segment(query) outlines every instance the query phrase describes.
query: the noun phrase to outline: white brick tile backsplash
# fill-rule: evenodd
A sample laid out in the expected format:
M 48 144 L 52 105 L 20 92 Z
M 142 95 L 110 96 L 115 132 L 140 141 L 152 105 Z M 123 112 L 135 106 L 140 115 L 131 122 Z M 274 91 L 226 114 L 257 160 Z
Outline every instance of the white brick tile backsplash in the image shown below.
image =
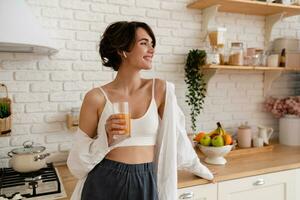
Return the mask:
M 59 61 L 39 61 L 38 64 L 38 69 L 43 70 L 50 71 L 48 70 L 63 71 L 71 69 L 72 63 L 73 62 Z
M 67 142 L 71 140 L 72 139 L 72 135 L 71 134 L 61 133 L 59 134 L 54 134 L 46 136 L 46 142 L 49 143 Z
M 78 101 L 80 97 L 80 94 L 77 92 L 54 92 L 56 93 L 51 93 L 50 96 L 50 101 L 52 102 L 56 102 L 73 101 Z
M 35 82 L 30 84 L 30 90 L 33 92 L 49 92 L 58 91 L 62 91 L 63 86 L 61 82 L 52 82 L 44 81 L 42 82 Z
M 70 40 L 74 39 L 74 33 L 75 35 L 74 31 L 70 30 L 59 30 L 55 29 L 57 30 L 49 30 L 48 33 L 51 38 L 58 39 Z
M 63 8 L 65 8 L 73 10 L 89 10 L 90 3 L 89 2 L 85 2 L 78 0 L 63 0 L 61 1 L 60 2 L 60 6 Z
M 94 42 L 88 42 L 84 41 L 86 42 L 80 41 L 67 41 L 66 44 L 66 48 L 72 50 L 87 50 L 94 51 L 96 50 L 96 46 Z
M 20 135 L 25 135 L 30 134 L 30 132 L 31 124 L 16 124 L 14 123 L 12 127 L 12 131 L 11 135 L 13 136 Z
M 35 61 L 27 61 L 21 60 L 23 61 L 7 61 L 2 63 L 2 65 L 3 69 L 12 70 L 18 70 L 16 69 L 23 70 L 33 70 L 37 68 L 37 62 Z
M 9 138 L 7 137 L 0 137 L 0 148 L 5 147 L 9 147 Z
M 82 52 L 81 55 L 81 60 L 84 61 L 88 61 L 86 62 L 92 61 L 96 61 L 100 64 L 99 65 L 101 64 L 100 56 L 98 52 L 98 49 L 97 52 L 92 51 L 86 52 Z
M 37 71 L 16 71 L 15 74 L 15 80 L 32 81 L 44 81 L 49 80 L 49 74 L 47 72 Z
M 147 1 L 141 0 L 136 0 L 136 5 L 137 7 L 148 8 L 152 8 L 156 9 L 154 8 L 159 9 L 160 7 L 160 1 L 158 0 Z
M 179 21 L 175 21 L 165 20 L 159 19 L 157 25 L 159 28 L 179 28 L 181 23 Z
M 59 22 L 59 26 L 64 29 L 73 30 L 87 30 L 89 29 L 89 25 L 88 22 L 78 21 L 64 20 L 60 20 Z
M 89 41 L 98 42 L 100 39 L 100 34 L 96 32 L 92 32 L 87 31 L 83 32 L 77 32 L 76 35 L 76 39 L 78 40 L 85 41 Z
M 36 124 L 32 125 L 31 129 L 31 133 L 36 134 L 40 134 L 57 132 L 62 131 L 62 124 L 60 123 L 50 123 L 44 124 L 44 123 L 42 124 Z
M 42 16 L 52 18 L 68 19 L 72 19 L 73 17 L 73 11 L 71 10 L 66 10 L 58 8 L 43 8 L 42 11 Z
M 29 83 L 27 82 L 22 82 L 24 81 L 19 82 L 11 81 L 4 81 L 3 83 L 6 85 L 10 93 L 11 92 L 27 92 L 29 89 Z
M 46 93 L 17 93 L 18 94 L 14 94 L 14 100 L 16 103 L 33 102 L 43 102 L 48 100 L 48 94 Z
M 170 11 L 153 10 L 147 10 L 146 15 L 148 17 L 154 18 L 169 19 L 170 17 Z M 145 2 L 144 0 L 143 2 Z
M 108 3 L 112 4 L 127 5 L 133 6 L 135 4 L 135 0 L 117 0 L 119 1 L 113 0 L 100 0 L 100 2 L 104 2 L 108 1 Z M 95 0 L 97 1 L 99 0 Z
M 51 78 L 49 78 L 53 81 L 72 81 L 81 80 L 81 72 L 63 71 L 65 72 L 51 72 L 50 75 Z
M 63 113 L 59 112 L 59 113 L 52 114 L 48 113 L 50 114 L 45 114 L 44 119 L 46 120 L 44 121 L 50 123 L 57 122 L 65 122 L 66 120 L 66 113 Z
M 118 5 L 108 4 L 102 4 L 98 3 L 100 4 L 92 4 L 91 6 L 91 10 L 96 12 L 103 13 L 111 13 L 118 14 L 120 11 L 120 9 Z
M 73 81 L 71 82 L 65 82 L 63 85 L 64 92 L 65 91 L 70 91 L 87 90 L 91 88 L 92 88 L 92 82 L 87 82 L 83 83 L 78 81 Z
M 94 87 L 108 83 L 115 77 L 116 73 L 102 65 L 98 50 L 101 36 L 108 25 L 113 22 L 128 20 L 143 21 L 149 24 L 153 30 L 157 40 L 156 53 L 153 60 L 153 66 L 151 70 L 141 72 L 142 77 L 147 78 L 157 77 L 173 82 L 176 87 L 177 100 L 186 117 L 186 127 L 188 132 L 192 132 L 190 126 L 190 109 L 185 101 L 186 87 L 184 80 L 184 70 L 187 54 L 191 49 L 209 49 L 209 42 L 201 26 L 203 20 L 202 11 L 197 9 L 189 9 L 185 6 L 190 2 L 186 0 L 81 0 L 25 0 L 28 4 L 40 23 L 46 30 L 51 40 L 59 50 L 56 54 L 48 56 L 36 54 L 20 53 L 0 53 L 0 82 L 8 86 L 9 95 L 13 100 L 13 124 L 11 136 L 0 138 L 0 166 L 7 165 L 8 161 L 6 154 L 10 149 L 21 145 L 25 140 L 32 139 L 46 146 L 49 152 L 70 150 L 73 134 L 66 128 L 66 114 L 70 112 L 72 107 L 80 107 L 85 94 Z M 210 80 L 203 110 L 197 120 L 197 130 L 210 131 L 216 127 L 216 121 L 220 121 L 227 130 L 236 133 L 236 128 L 242 122 L 247 121 L 252 125 L 261 124 L 271 126 L 278 132 L 278 120 L 269 113 L 263 111 L 264 93 L 264 71 L 234 70 L 219 70 Z M 211 26 L 227 27 L 225 48 L 228 54 L 231 42 L 242 41 L 245 48 L 250 47 L 264 48 L 265 16 L 259 16 L 219 12 Z M 267 96 L 283 97 L 287 95 L 300 95 L 300 74 L 292 72 L 283 74 L 274 81 Z M 271 38 L 290 36 L 300 38 L 300 17 L 289 17 L 275 24 Z
M 72 107 L 80 107 L 82 102 L 78 100 L 79 101 L 73 102 L 63 102 L 59 103 L 58 107 L 58 111 L 61 112 L 70 112 Z
M 113 75 L 111 72 L 84 72 L 83 74 L 83 78 L 85 81 L 100 80 L 111 80 Z
M 39 112 L 52 112 L 57 111 L 57 107 L 58 107 L 56 103 L 43 102 L 41 103 L 28 103 L 25 105 L 25 109 L 26 113 Z
M 161 2 L 161 9 L 176 11 L 177 11 L 181 12 L 186 10 L 186 3 L 169 2 Z
M 97 71 L 101 70 L 102 65 L 101 65 L 100 61 L 96 62 L 90 62 L 86 61 L 84 62 L 79 62 L 73 63 L 73 65 L 72 69 L 75 71 Z
M 145 16 L 146 10 L 147 9 L 142 8 L 126 7 L 121 7 L 120 11 L 122 15 L 138 16 Z

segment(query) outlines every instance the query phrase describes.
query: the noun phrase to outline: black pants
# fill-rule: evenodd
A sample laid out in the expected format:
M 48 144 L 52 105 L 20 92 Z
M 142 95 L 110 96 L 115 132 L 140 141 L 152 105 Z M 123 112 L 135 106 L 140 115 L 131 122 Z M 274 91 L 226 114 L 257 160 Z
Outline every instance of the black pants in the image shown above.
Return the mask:
M 154 167 L 153 163 L 133 164 L 127 164 L 106 159 L 104 159 L 89 173 L 84 185 L 81 198 L 83 200 L 158 200 L 157 187 L 153 169 Z

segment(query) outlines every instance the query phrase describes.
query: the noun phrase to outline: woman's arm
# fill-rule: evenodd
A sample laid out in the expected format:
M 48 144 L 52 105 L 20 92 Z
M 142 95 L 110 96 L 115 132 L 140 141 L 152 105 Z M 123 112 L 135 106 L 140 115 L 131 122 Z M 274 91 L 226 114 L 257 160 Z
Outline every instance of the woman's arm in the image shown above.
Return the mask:
M 79 122 L 79 128 L 90 137 L 93 138 L 96 136 L 97 132 L 97 128 L 98 122 L 103 110 L 105 102 L 105 99 L 99 89 L 95 88 L 86 94 L 81 107 Z
M 102 133 L 97 134 L 97 126 L 99 118 L 101 115 L 105 103 L 105 99 L 97 89 L 94 89 L 87 93 L 84 99 L 81 109 L 79 126 L 78 130 L 74 136 L 72 148 L 70 151 L 67 162 L 68 167 L 73 175 L 79 179 L 85 177 L 89 171 L 93 169 L 95 165 L 101 161 L 110 150 L 108 146 L 107 137 L 105 131 L 100 132 Z

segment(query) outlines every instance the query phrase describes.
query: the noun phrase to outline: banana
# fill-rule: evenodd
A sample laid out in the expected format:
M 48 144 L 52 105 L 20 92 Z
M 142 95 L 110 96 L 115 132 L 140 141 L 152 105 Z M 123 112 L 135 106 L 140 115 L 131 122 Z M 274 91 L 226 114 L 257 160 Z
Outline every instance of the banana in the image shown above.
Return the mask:
M 220 135 L 224 136 L 225 135 L 225 131 L 222 126 L 220 122 L 217 122 L 218 130 L 219 128 Z
M 212 136 L 214 134 L 218 134 L 219 133 L 219 129 L 217 127 L 216 129 L 208 133 L 209 136 Z

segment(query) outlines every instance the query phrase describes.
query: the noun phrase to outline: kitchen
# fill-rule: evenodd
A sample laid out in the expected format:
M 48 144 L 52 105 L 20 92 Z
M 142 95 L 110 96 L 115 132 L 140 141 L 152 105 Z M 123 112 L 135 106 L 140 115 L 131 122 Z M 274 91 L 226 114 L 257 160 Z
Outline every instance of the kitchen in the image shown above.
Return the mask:
M 264 70 L 223 69 L 213 70 L 213 74 L 209 79 L 204 107 L 196 121 L 197 127 L 196 131 L 191 130 L 190 107 L 185 103 L 187 87 L 184 81 L 185 75 L 184 68 L 186 61 L 187 55 L 191 49 L 204 49 L 211 54 L 210 41 L 206 36 L 205 15 L 203 10 L 188 7 L 194 1 L 182 0 L 153 0 L 149 1 L 135 0 L 50 0 L 25 0 L 31 12 L 49 36 L 51 44 L 59 51 L 49 54 L 0 52 L 0 82 L 7 86 L 8 96 L 12 101 L 12 129 L 10 135 L 0 135 L 0 168 L 7 167 L 10 159 L 7 153 L 13 149 L 21 147 L 25 141 L 30 140 L 45 147 L 48 153 L 47 162 L 62 164 L 59 168 L 61 178 L 67 181 L 63 185 L 69 197 L 71 186 L 75 182 L 64 167 L 76 127 L 69 126 L 66 116 L 72 113 L 72 108 L 80 107 L 85 93 L 92 88 L 107 83 L 113 79 L 115 73 L 102 66 L 97 49 L 101 34 L 109 23 L 121 20 L 137 20 L 147 22 L 154 31 L 157 38 L 156 53 L 154 57 L 152 71 L 143 72 L 144 77 L 149 78 L 156 77 L 173 82 L 176 87 L 177 100 L 186 117 L 186 127 L 188 133 L 196 133 L 202 131 L 208 132 L 216 128 L 216 122 L 220 121 L 227 131 L 236 135 L 239 126 L 247 121 L 254 133 L 258 131 L 258 126 L 262 125 L 274 128 L 273 140 L 279 137 L 279 120 L 269 112 L 264 111 L 263 104 L 267 96 L 283 97 L 300 95 L 300 76 L 298 71 L 289 71 L 277 74 L 273 81 L 266 81 Z M 300 17 L 296 16 L 278 19 L 271 29 L 270 36 L 266 26 L 266 17 L 252 14 L 236 13 L 230 12 L 216 12 L 216 16 L 209 21 L 208 26 L 213 27 L 226 27 L 224 49 L 229 53 L 232 42 L 243 42 L 244 49 L 256 47 L 264 50 L 268 36 L 272 42 L 275 38 L 290 37 L 300 39 Z M 230 175 L 229 168 L 222 172 L 223 166 L 214 166 L 220 177 L 227 175 L 224 180 L 256 175 L 243 168 L 245 175 L 236 176 Z M 199 179 L 183 172 L 178 177 L 193 182 L 190 186 L 206 183 L 203 179 Z M 293 147 L 295 154 L 287 153 L 283 155 L 291 155 L 295 163 L 288 163 L 294 168 L 299 168 L 299 148 Z M 268 169 L 273 167 L 274 172 L 281 170 L 264 161 L 265 172 L 261 168 L 260 173 L 271 173 Z M 228 157 L 225 167 L 237 164 L 239 159 L 234 157 Z M 215 195 L 210 199 L 217 199 L 216 183 L 209 194 Z M 249 162 L 256 163 L 253 155 L 248 155 Z M 268 162 L 271 157 L 261 154 Z M 298 174 L 297 183 L 299 184 L 300 179 Z

